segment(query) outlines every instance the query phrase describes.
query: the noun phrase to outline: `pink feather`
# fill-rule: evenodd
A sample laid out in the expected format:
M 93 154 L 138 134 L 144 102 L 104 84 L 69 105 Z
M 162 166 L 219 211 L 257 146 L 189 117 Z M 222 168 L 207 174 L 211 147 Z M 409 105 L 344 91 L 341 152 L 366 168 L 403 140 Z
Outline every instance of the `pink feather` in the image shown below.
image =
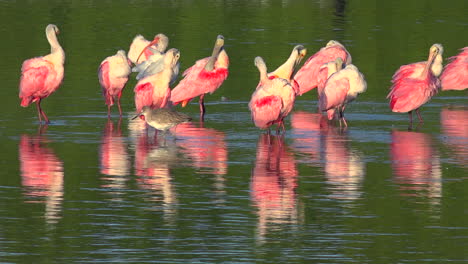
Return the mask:
M 53 63 L 44 59 L 43 57 L 30 59 L 25 61 L 22 66 L 22 73 L 19 88 L 19 96 L 21 99 L 21 106 L 26 107 L 31 103 L 47 97 L 56 90 L 57 90 L 63 78 L 63 73 L 60 75 L 55 71 Z
M 448 58 L 451 62 L 445 66 L 444 70 L 440 78 L 442 87 L 442 90 L 463 90 L 468 88 L 468 47 L 464 47 L 458 55 Z

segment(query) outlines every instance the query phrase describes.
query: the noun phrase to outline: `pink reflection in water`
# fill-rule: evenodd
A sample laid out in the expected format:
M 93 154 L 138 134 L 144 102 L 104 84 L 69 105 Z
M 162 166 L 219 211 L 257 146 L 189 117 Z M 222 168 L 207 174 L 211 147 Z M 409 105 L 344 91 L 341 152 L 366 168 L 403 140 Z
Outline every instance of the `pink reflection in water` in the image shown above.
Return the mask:
M 408 131 L 392 131 L 391 135 L 392 139 L 390 153 L 394 177 L 402 190 L 407 191 L 402 195 L 420 195 L 422 191 L 426 191 L 429 197 L 441 197 L 441 172 L 440 161 L 438 153 L 433 149 L 431 137 L 427 134 L 423 133 Z
M 227 163 L 228 155 L 227 146 L 225 140 L 225 136 L 223 132 L 210 128 L 206 128 L 201 126 L 197 126 L 193 123 L 182 123 L 175 128 L 175 132 L 177 139 L 177 145 L 182 148 L 181 152 L 188 156 L 192 161 L 195 168 L 199 169 L 201 173 L 205 173 L 219 175 L 225 175 L 227 172 Z
M 444 108 L 441 112 L 441 122 L 442 132 L 445 137 L 445 143 L 449 146 L 455 157 L 455 158 L 460 165 L 466 168 L 468 167 L 468 109 L 454 109 Z
M 60 214 L 63 197 L 63 179 L 64 175 L 63 168 L 63 163 L 55 154 L 52 149 L 46 146 L 48 141 L 45 137 L 40 135 L 36 136 L 22 135 L 19 144 L 19 151 L 20 169 L 22 180 L 22 184 L 25 189 L 25 194 L 34 202 L 44 202 L 46 207 L 45 210 L 45 218 L 48 223 L 56 223 L 60 218 Z
M 262 134 L 259 139 L 257 147 L 257 152 L 255 166 L 252 172 L 251 185 L 251 194 L 253 203 L 258 209 L 258 220 L 257 233 L 259 241 L 263 240 L 270 226 L 281 224 L 297 224 L 298 220 L 296 193 L 298 172 L 293 154 L 289 152 L 281 136 L 277 136 Z
M 115 127 L 114 123 L 109 119 L 105 127 L 100 148 L 100 171 L 102 174 L 114 176 L 124 176 L 129 174 L 130 170 L 130 163 L 127 151 L 127 145 L 121 131 L 121 124 L 120 119 L 116 126 L 118 127 Z

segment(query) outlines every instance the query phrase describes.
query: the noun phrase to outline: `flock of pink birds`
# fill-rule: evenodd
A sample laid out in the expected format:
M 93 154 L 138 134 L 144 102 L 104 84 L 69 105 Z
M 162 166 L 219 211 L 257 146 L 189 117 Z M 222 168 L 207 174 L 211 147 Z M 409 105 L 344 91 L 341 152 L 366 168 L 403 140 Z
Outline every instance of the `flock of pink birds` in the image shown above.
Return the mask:
M 196 61 L 194 65 L 184 71 L 182 80 L 171 90 L 170 86 L 178 79 L 180 50 L 173 48 L 166 51 L 169 42 L 168 37 L 163 34 L 157 34 L 151 42 L 140 35 L 134 37 L 127 55 L 124 50 L 119 50 L 115 55 L 105 58 L 99 66 L 98 75 L 109 117 L 112 105 L 117 104 L 121 117 L 122 113 L 120 101 L 123 90 L 132 72 L 138 72 L 137 78 L 138 82 L 134 88 L 135 98 L 135 106 L 138 113 L 145 105 L 154 108 L 164 108 L 179 104 L 184 106 L 194 98 L 199 97 L 200 120 L 203 120 L 205 112 L 204 99 L 205 94 L 215 92 L 228 76 L 229 59 L 224 47 L 224 38 L 220 34 L 216 39 L 211 56 Z M 332 40 L 314 54 L 299 68 L 300 63 L 307 53 L 303 45 L 295 46 L 286 62 L 270 73 L 262 57 L 256 57 L 254 62 L 259 71 L 260 77 L 259 83 L 250 100 L 249 107 L 254 125 L 261 129 L 269 129 L 273 125 L 277 125 L 277 131 L 284 130 L 284 119 L 293 109 L 296 96 L 300 95 L 317 87 L 320 113 L 325 111 L 329 120 L 338 119 L 341 126 L 348 126 L 344 116 L 344 111 L 348 103 L 366 90 L 367 86 L 364 76 L 352 62 L 351 56 L 344 46 L 337 41 Z M 410 127 L 412 123 L 412 113 L 416 112 L 421 123 L 423 121 L 418 109 L 427 102 L 440 90 L 462 90 L 468 88 L 468 47 L 463 48 L 458 55 L 449 58 L 450 62 L 444 67 L 442 58 L 443 48 L 441 44 L 435 44 L 430 47 L 428 60 L 401 66 L 393 76 L 391 89 L 387 97 L 390 101 L 390 107 L 393 112 L 409 113 Z M 49 123 L 49 119 L 41 107 L 40 102 L 59 88 L 64 76 L 65 53 L 57 38 L 60 29 L 55 25 L 51 24 L 46 27 L 46 36 L 51 48 L 51 54 L 26 60 L 22 65 L 19 92 L 22 107 L 26 107 L 35 102 L 40 122 Z

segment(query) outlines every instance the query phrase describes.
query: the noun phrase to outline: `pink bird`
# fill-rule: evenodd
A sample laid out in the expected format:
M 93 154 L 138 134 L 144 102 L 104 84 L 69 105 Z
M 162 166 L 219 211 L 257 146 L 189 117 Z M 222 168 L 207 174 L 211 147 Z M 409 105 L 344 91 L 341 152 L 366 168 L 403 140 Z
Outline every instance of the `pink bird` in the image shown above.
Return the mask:
M 134 90 L 135 94 L 135 103 L 137 112 L 141 112 L 143 106 L 149 106 L 153 109 L 158 108 L 164 108 L 167 104 L 170 97 L 171 91 L 169 86 L 170 82 L 173 77 L 173 68 L 178 62 L 180 56 L 180 52 L 174 48 L 166 52 L 164 56 L 164 69 L 156 74 L 151 75 L 139 80 Z
M 292 84 L 295 89 L 299 88 L 298 87 L 297 83 L 292 79 L 293 77 L 294 71 L 300 63 L 302 59 L 303 59 L 307 52 L 307 50 L 304 46 L 300 45 L 296 45 L 293 49 L 288 59 L 281 65 L 275 70 L 272 72 L 268 73 L 268 77 L 271 79 L 277 78 L 281 78 L 285 79 Z
M 255 91 L 252 95 L 249 105 L 253 122 L 259 129 L 268 129 L 268 133 L 271 125 L 278 124 L 277 133 L 281 127 L 285 132 L 283 120 L 291 111 L 293 109 L 295 97 L 295 91 L 291 84 L 286 79 L 278 78 L 270 79 L 267 75 L 267 68 L 264 60 L 260 57 L 255 57 L 255 64 L 260 73 L 260 81 Z
M 23 62 L 19 87 L 19 96 L 21 99 L 21 107 L 28 107 L 32 102 L 36 102 L 37 109 L 38 111 L 39 121 L 42 122 L 42 116 L 48 124 L 49 120 L 40 105 L 42 99 L 47 97 L 59 88 L 64 76 L 64 69 L 65 53 L 58 41 L 56 36 L 59 32 L 57 25 L 49 24 L 46 28 L 46 36 L 51 48 L 51 53 L 47 55 L 30 59 Z
M 98 71 L 98 75 L 100 84 L 102 88 L 103 95 L 105 98 L 105 102 L 108 107 L 108 117 L 110 117 L 110 107 L 114 104 L 114 100 L 117 99 L 117 103 L 119 111 L 120 116 L 122 116 L 122 112 L 120 102 L 121 95 L 124 88 L 128 80 L 128 76 L 130 75 L 131 71 L 130 67 L 131 63 L 126 56 L 125 51 L 119 50 L 116 55 L 110 56 L 103 60 L 100 65 Z
M 440 84 L 438 77 L 441 73 L 442 69 L 442 58 L 443 48 L 441 44 L 435 44 L 430 47 L 429 57 L 426 62 L 419 62 L 401 66 L 393 76 L 391 90 L 387 97 L 390 98 L 390 107 L 393 112 L 409 112 L 410 128 L 412 127 L 412 112 L 415 111 L 417 113 L 420 123 L 424 123 L 418 109 L 432 98 L 438 91 Z
M 348 103 L 352 102 L 360 94 L 366 91 L 367 87 L 367 84 L 363 75 L 358 69 L 357 67 L 352 64 L 348 64 L 345 68 L 342 69 L 343 61 L 339 56 L 335 61 L 336 65 L 334 69 L 339 70 L 333 73 L 331 69 L 328 69 L 329 76 L 319 97 L 319 107 L 321 111 L 327 111 L 328 120 L 331 120 L 335 118 L 335 113 L 337 112 L 340 122 L 341 127 L 341 121 L 343 121 L 345 127 L 347 127 L 347 123 L 344 117 L 344 111 Z
M 157 34 L 152 41 L 147 40 L 141 35 L 137 35 L 133 40 L 129 48 L 128 57 L 132 63 L 136 65 L 143 62 L 149 58 L 153 54 L 157 53 L 157 51 L 162 52 L 167 48 L 168 38 L 163 34 Z M 159 45 L 161 39 L 161 43 L 165 43 L 163 45 Z
M 189 101 L 198 96 L 199 96 L 200 116 L 200 120 L 203 121 L 205 112 L 204 97 L 207 92 L 211 94 L 220 87 L 228 75 L 229 58 L 224 48 L 224 38 L 222 35 L 218 35 L 211 56 L 197 61 L 194 65 L 186 70 L 183 74 L 184 78 L 179 83 L 172 91 L 170 100 L 172 101 L 174 105 L 181 103 L 184 108 Z
M 451 62 L 445 66 L 440 78 L 441 82 L 442 90 L 463 90 L 468 88 L 468 47 L 463 47 L 461 52 L 457 55 L 449 58 Z
M 304 64 L 298 71 L 294 77 L 299 86 L 299 90 L 298 95 L 301 95 L 310 90 L 314 89 L 318 84 L 318 74 L 321 66 L 324 64 L 334 60 L 339 57 L 346 63 L 344 64 L 350 64 L 352 61 L 351 55 L 342 44 L 335 40 L 331 40 L 322 48 L 308 59 Z

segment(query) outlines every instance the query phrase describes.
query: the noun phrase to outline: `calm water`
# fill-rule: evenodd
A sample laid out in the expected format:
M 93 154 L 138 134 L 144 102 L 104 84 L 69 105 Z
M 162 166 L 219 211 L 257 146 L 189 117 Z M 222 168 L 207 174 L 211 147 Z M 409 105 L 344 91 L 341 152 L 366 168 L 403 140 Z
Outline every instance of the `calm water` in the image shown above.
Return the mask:
M 468 43 L 467 1 L 326 1 L 319 1 L 136 1 L 0 1 L 0 31 L 4 37 L 1 43 L 0 77 L 4 84 L 1 90 L 0 137 L 2 142 L 0 182 L 0 263 L 89 263 L 112 262 L 137 263 L 466 263 L 468 235 L 467 195 L 468 183 L 468 97 L 466 91 L 441 92 L 422 108 L 425 124 L 411 131 L 407 130 L 407 115 L 391 113 L 385 98 L 393 72 L 401 65 L 426 59 L 430 44 L 443 43 L 446 57 L 452 56 Z M 181 50 L 181 70 L 187 69 L 196 60 L 209 55 L 217 33 L 226 37 L 226 49 L 231 59 L 230 76 L 216 93 L 207 97 L 207 115 L 204 124 L 198 123 L 198 106 L 195 102 L 181 110 L 193 116 L 195 121 L 178 127 L 167 138 L 154 137 L 154 130 L 146 131 L 139 121 L 132 122 L 134 78 L 127 84 L 122 104 L 126 116 L 120 121 L 115 115 L 109 121 L 97 78 L 97 67 L 102 60 L 120 48 L 127 49 L 136 33 L 149 38 L 161 31 L 170 37 L 170 46 Z M 252 62 L 255 56 L 262 56 L 272 69 L 282 63 L 296 44 L 304 44 L 312 55 L 331 38 L 344 43 L 368 81 L 368 91 L 347 108 L 348 129 L 344 131 L 316 113 L 316 92 L 312 91 L 297 99 L 295 109 L 287 121 L 287 133 L 283 136 L 267 136 L 253 126 L 247 104 L 258 81 L 258 73 Z M 40 127 L 34 107 L 19 107 L 18 84 L 21 64 L 25 59 L 47 53 L 49 48 L 43 32 L 48 23 L 56 23 L 61 31 L 59 39 L 66 52 L 65 79 L 60 89 L 44 101 L 43 107 L 53 124 Z

